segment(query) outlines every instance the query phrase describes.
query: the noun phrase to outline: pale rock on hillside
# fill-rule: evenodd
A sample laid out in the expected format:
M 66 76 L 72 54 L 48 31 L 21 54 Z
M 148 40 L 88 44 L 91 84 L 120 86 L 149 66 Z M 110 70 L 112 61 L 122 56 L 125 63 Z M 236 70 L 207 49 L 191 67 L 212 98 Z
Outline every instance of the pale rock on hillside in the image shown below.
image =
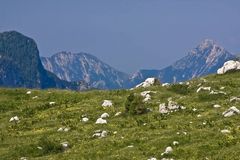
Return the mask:
M 226 62 L 225 62 L 223 66 L 217 70 L 217 74 L 223 74 L 229 71 L 234 70 L 239 70 L 240 68 L 240 62 L 239 61 L 235 61 L 231 60 Z

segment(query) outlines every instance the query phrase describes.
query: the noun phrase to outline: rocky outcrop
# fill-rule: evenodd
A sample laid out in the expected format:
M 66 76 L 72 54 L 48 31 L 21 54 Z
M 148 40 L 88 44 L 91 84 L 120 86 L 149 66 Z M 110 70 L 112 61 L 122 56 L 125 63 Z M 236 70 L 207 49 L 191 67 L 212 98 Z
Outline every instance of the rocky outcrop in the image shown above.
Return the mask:
M 83 83 L 79 81 L 79 82 L 70 83 L 70 82 L 63 81 L 58 78 L 53 74 L 45 70 L 42 64 L 39 56 L 39 52 L 36 44 L 34 40 L 19 33 L 15 31 L 6 32 L 0 33 L 0 86 L 9 87 L 18 87 L 35 88 L 39 88 L 43 89 L 48 88 L 74 89 L 81 89 Z
M 235 70 L 239 70 L 240 68 L 240 62 L 238 61 L 231 60 L 226 62 L 225 62 L 223 66 L 217 70 L 217 74 L 223 74 L 227 72 Z

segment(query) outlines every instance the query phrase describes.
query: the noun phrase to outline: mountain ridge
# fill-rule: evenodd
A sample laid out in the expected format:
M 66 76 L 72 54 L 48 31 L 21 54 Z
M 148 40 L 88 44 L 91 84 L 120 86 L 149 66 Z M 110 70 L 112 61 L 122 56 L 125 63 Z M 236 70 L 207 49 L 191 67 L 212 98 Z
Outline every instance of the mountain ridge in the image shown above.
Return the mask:
M 81 82 L 75 83 L 63 81 L 59 79 L 52 73 L 46 71 L 42 65 L 39 55 L 39 53 L 36 42 L 32 39 L 16 31 L 9 31 L 0 33 L 0 86 L 7 87 L 18 87 L 35 88 L 39 88 L 43 89 L 48 88 L 74 89 L 79 89 Z
M 49 71 L 54 73 L 61 79 L 68 81 L 72 81 L 83 80 L 90 84 L 93 88 L 107 89 L 111 89 L 124 88 L 127 86 L 126 81 L 127 83 L 128 76 L 127 74 L 119 71 L 107 64 L 102 61 L 96 57 L 90 54 L 82 52 L 78 53 L 64 52 L 59 52 L 49 57 L 41 57 L 41 60 L 44 67 Z
M 156 70 L 140 70 L 132 75 L 136 75 L 132 78 L 132 81 L 142 81 L 147 78 L 147 76 L 157 77 L 158 78 L 164 83 L 173 83 L 181 81 L 185 81 L 194 78 L 217 72 L 217 69 L 221 67 L 226 61 L 231 60 L 236 58 L 236 56 L 235 56 L 222 47 L 217 44 L 214 40 L 206 39 L 205 38 L 198 46 L 193 49 L 189 51 L 187 55 L 173 63 L 173 64 L 162 69 Z

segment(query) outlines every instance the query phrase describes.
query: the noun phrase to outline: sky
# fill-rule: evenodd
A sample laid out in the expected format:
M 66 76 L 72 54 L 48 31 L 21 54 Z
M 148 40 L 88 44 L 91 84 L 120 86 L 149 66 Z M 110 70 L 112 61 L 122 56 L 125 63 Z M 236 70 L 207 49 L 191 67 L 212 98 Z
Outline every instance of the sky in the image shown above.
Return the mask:
M 67 51 L 76 53 L 81 52 L 89 53 L 95 56 L 119 70 L 128 73 L 132 73 L 140 69 L 161 69 L 171 64 L 175 61 L 184 56 L 193 48 L 206 38 L 214 40 L 229 51 L 236 54 L 240 53 L 240 0 L 129 0 L 31 0 L 0 0 L 0 32 L 14 30 L 32 38 L 36 41 L 41 56 L 49 56 L 61 51 Z

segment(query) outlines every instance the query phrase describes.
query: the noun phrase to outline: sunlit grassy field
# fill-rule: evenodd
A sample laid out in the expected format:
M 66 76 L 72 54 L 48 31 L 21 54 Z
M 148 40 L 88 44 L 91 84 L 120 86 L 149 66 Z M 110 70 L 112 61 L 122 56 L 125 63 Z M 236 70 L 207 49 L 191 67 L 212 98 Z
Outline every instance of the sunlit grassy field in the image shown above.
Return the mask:
M 236 72 L 223 75 L 211 75 L 207 77 L 191 80 L 189 85 L 183 84 L 172 85 L 167 87 L 157 86 L 132 90 L 124 90 L 102 91 L 97 90 L 80 92 L 57 90 L 31 90 L 31 94 L 25 94 L 29 89 L 0 89 L 0 160 L 10 160 L 19 159 L 25 157 L 30 160 L 49 160 L 53 159 L 60 160 L 79 160 L 83 159 L 96 160 L 118 160 L 146 160 L 152 157 L 159 159 L 168 158 L 187 160 L 224 159 L 240 159 L 240 115 L 236 115 L 226 118 L 221 114 L 230 107 L 235 106 L 240 110 L 240 102 L 236 101 L 230 102 L 231 97 L 240 95 L 240 73 Z M 156 91 L 156 93 L 151 93 L 151 100 L 145 105 L 153 111 L 143 114 L 137 115 L 133 115 L 125 113 L 125 103 L 129 94 L 133 92 L 139 94 L 145 90 Z M 186 107 L 186 109 L 168 114 L 159 114 L 159 104 L 167 102 L 170 97 L 176 102 Z M 226 95 L 222 94 L 211 94 L 207 91 L 195 92 L 201 86 L 207 87 L 210 86 L 212 90 L 226 92 Z M 110 116 L 107 120 L 107 124 L 95 124 L 96 120 L 106 111 Z M 109 132 L 105 138 L 100 138 L 92 137 L 95 131 L 100 129 Z M 102 102 L 107 99 L 113 102 L 113 107 L 102 108 Z M 173 153 L 161 155 L 169 145 L 173 148 Z M 63 150 L 61 146 L 61 142 L 69 142 L 69 148 Z M 61 127 L 67 127 L 71 129 L 67 132 L 60 132 L 56 131 Z M 20 120 L 18 123 L 8 121 L 14 116 L 18 116 Z M 82 122 L 82 115 L 86 115 L 89 118 L 89 122 Z M 231 133 L 224 134 L 220 132 L 224 129 L 228 129 Z M 220 108 L 213 108 L 214 103 L 223 106 Z M 178 141 L 179 145 L 173 145 L 173 141 Z M 113 116 L 118 112 L 123 112 L 118 116 Z M 50 106 L 49 102 L 57 102 Z

